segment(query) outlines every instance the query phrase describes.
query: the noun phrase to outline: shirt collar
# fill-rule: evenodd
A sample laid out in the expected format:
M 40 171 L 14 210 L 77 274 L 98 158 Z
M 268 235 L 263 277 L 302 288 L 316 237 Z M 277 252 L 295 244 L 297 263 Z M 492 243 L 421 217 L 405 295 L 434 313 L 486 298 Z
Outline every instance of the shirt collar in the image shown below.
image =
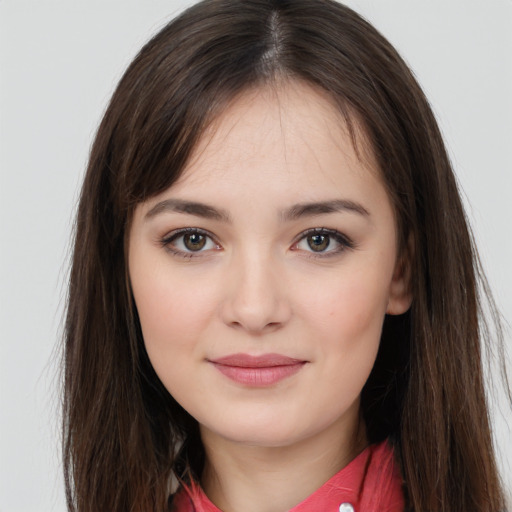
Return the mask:
M 379 444 L 371 445 L 302 502 L 292 508 L 289 512 L 310 512 L 314 511 L 331 512 L 402 512 L 404 508 L 404 502 L 400 472 L 396 463 L 391 445 L 386 441 Z M 174 498 L 172 512 L 223 512 L 208 499 L 198 484 L 192 482 L 190 486 L 183 487 Z

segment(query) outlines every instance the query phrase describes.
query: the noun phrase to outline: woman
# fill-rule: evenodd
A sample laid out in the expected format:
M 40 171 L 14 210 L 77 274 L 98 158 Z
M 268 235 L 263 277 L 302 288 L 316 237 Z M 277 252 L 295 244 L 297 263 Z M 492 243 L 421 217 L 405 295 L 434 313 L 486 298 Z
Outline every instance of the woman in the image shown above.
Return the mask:
M 69 510 L 245 510 L 329 510 L 331 495 L 340 510 L 495 511 L 505 509 L 492 451 L 482 377 L 476 279 L 478 266 L 457 188 L 436 122 L 420 88 L 394 49 L 367 23 L 343 5 L 328 1 L 210 1 L 197 4 L 172 22 L 144 47 L 122 78 L 98 131 L 83 187 L 78 214 L 66 331 L 65 460 Z

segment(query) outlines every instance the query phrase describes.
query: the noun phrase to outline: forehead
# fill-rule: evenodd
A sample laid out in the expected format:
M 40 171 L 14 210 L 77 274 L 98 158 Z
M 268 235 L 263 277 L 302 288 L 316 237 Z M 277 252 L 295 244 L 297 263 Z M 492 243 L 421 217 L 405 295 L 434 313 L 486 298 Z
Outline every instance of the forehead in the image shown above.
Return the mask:
M 382 205 L 380 216 L 394 219 L 394 210 L 369 146 L 355 116 L 353 120 L 354 131 L 351 135 L 343 115 L 327 94 L 305 83 L 294 81 L 245 91 L 230 102 L 215 118 L 202 135 L 180 177 L 169 188 L 136 207 L 135 217 L 145 215 L 163 201 L 202 203 L 224 211 L 227 217 L 242 222 L 248 219 L 279 218 L 279 214 L 299 204 L 339 202 L 361 205 L 363 210 L 372 211 L 375 205 Z
M 220 177 L 226 169 L 238 168 L 240 175 L 247 175 L 255 163 L 271 182 L 280 178 L 277 169 L 302 174 L 301 178 L 318 178 L 323 169 L 323 165 L 331 158 L 343 157 L 342 165 L 358 172 L 365 171 L 380 177 L 373 153 L 361 125 L 354 113 L 350 115 L 350 128 L 339 108 L 325 91 L 298 80 L 288 80 L 244 91 L 227 104 L 208 126 L 196 146 L 178 182 L 198 182 L 205 179 Z M 308 161 L 308 173 L 301 172 L 304 161 Z

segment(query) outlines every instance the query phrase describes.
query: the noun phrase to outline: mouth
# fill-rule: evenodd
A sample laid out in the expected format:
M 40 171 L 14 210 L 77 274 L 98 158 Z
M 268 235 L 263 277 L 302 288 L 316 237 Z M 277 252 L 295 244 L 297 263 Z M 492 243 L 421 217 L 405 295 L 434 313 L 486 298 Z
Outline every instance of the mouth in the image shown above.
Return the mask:
M 307 361 L 289 357 L 279 354 L 266 354 L 259 356 L 254 356 L 239 353 L 212 360 L 208 360 L 213 366 L 225 376 L 235 382 L 250 387 L 264 387 L 273 385 L 299 372 L 305 365 Z

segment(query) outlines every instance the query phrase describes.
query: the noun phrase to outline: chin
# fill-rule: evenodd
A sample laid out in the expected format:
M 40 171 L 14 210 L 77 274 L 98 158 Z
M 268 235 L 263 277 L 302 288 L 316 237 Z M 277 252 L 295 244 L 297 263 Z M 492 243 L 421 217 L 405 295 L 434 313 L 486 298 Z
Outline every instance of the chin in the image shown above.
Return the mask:
M 211 435 L 222 438 L 229 442 L 250 446 L 267 447 L 280 447 L 293 444 L 303 438 L 309 435 L 305 432 L 298 432 L 296 428 L 285 424 L 282 419 L 271 418 L 265 419 L 247 415 L 243 418 L 233 418 L 226 415 L 222 424 L 215 422 L 204 424 L 200 424 L 200 428 L 203 435 Z

